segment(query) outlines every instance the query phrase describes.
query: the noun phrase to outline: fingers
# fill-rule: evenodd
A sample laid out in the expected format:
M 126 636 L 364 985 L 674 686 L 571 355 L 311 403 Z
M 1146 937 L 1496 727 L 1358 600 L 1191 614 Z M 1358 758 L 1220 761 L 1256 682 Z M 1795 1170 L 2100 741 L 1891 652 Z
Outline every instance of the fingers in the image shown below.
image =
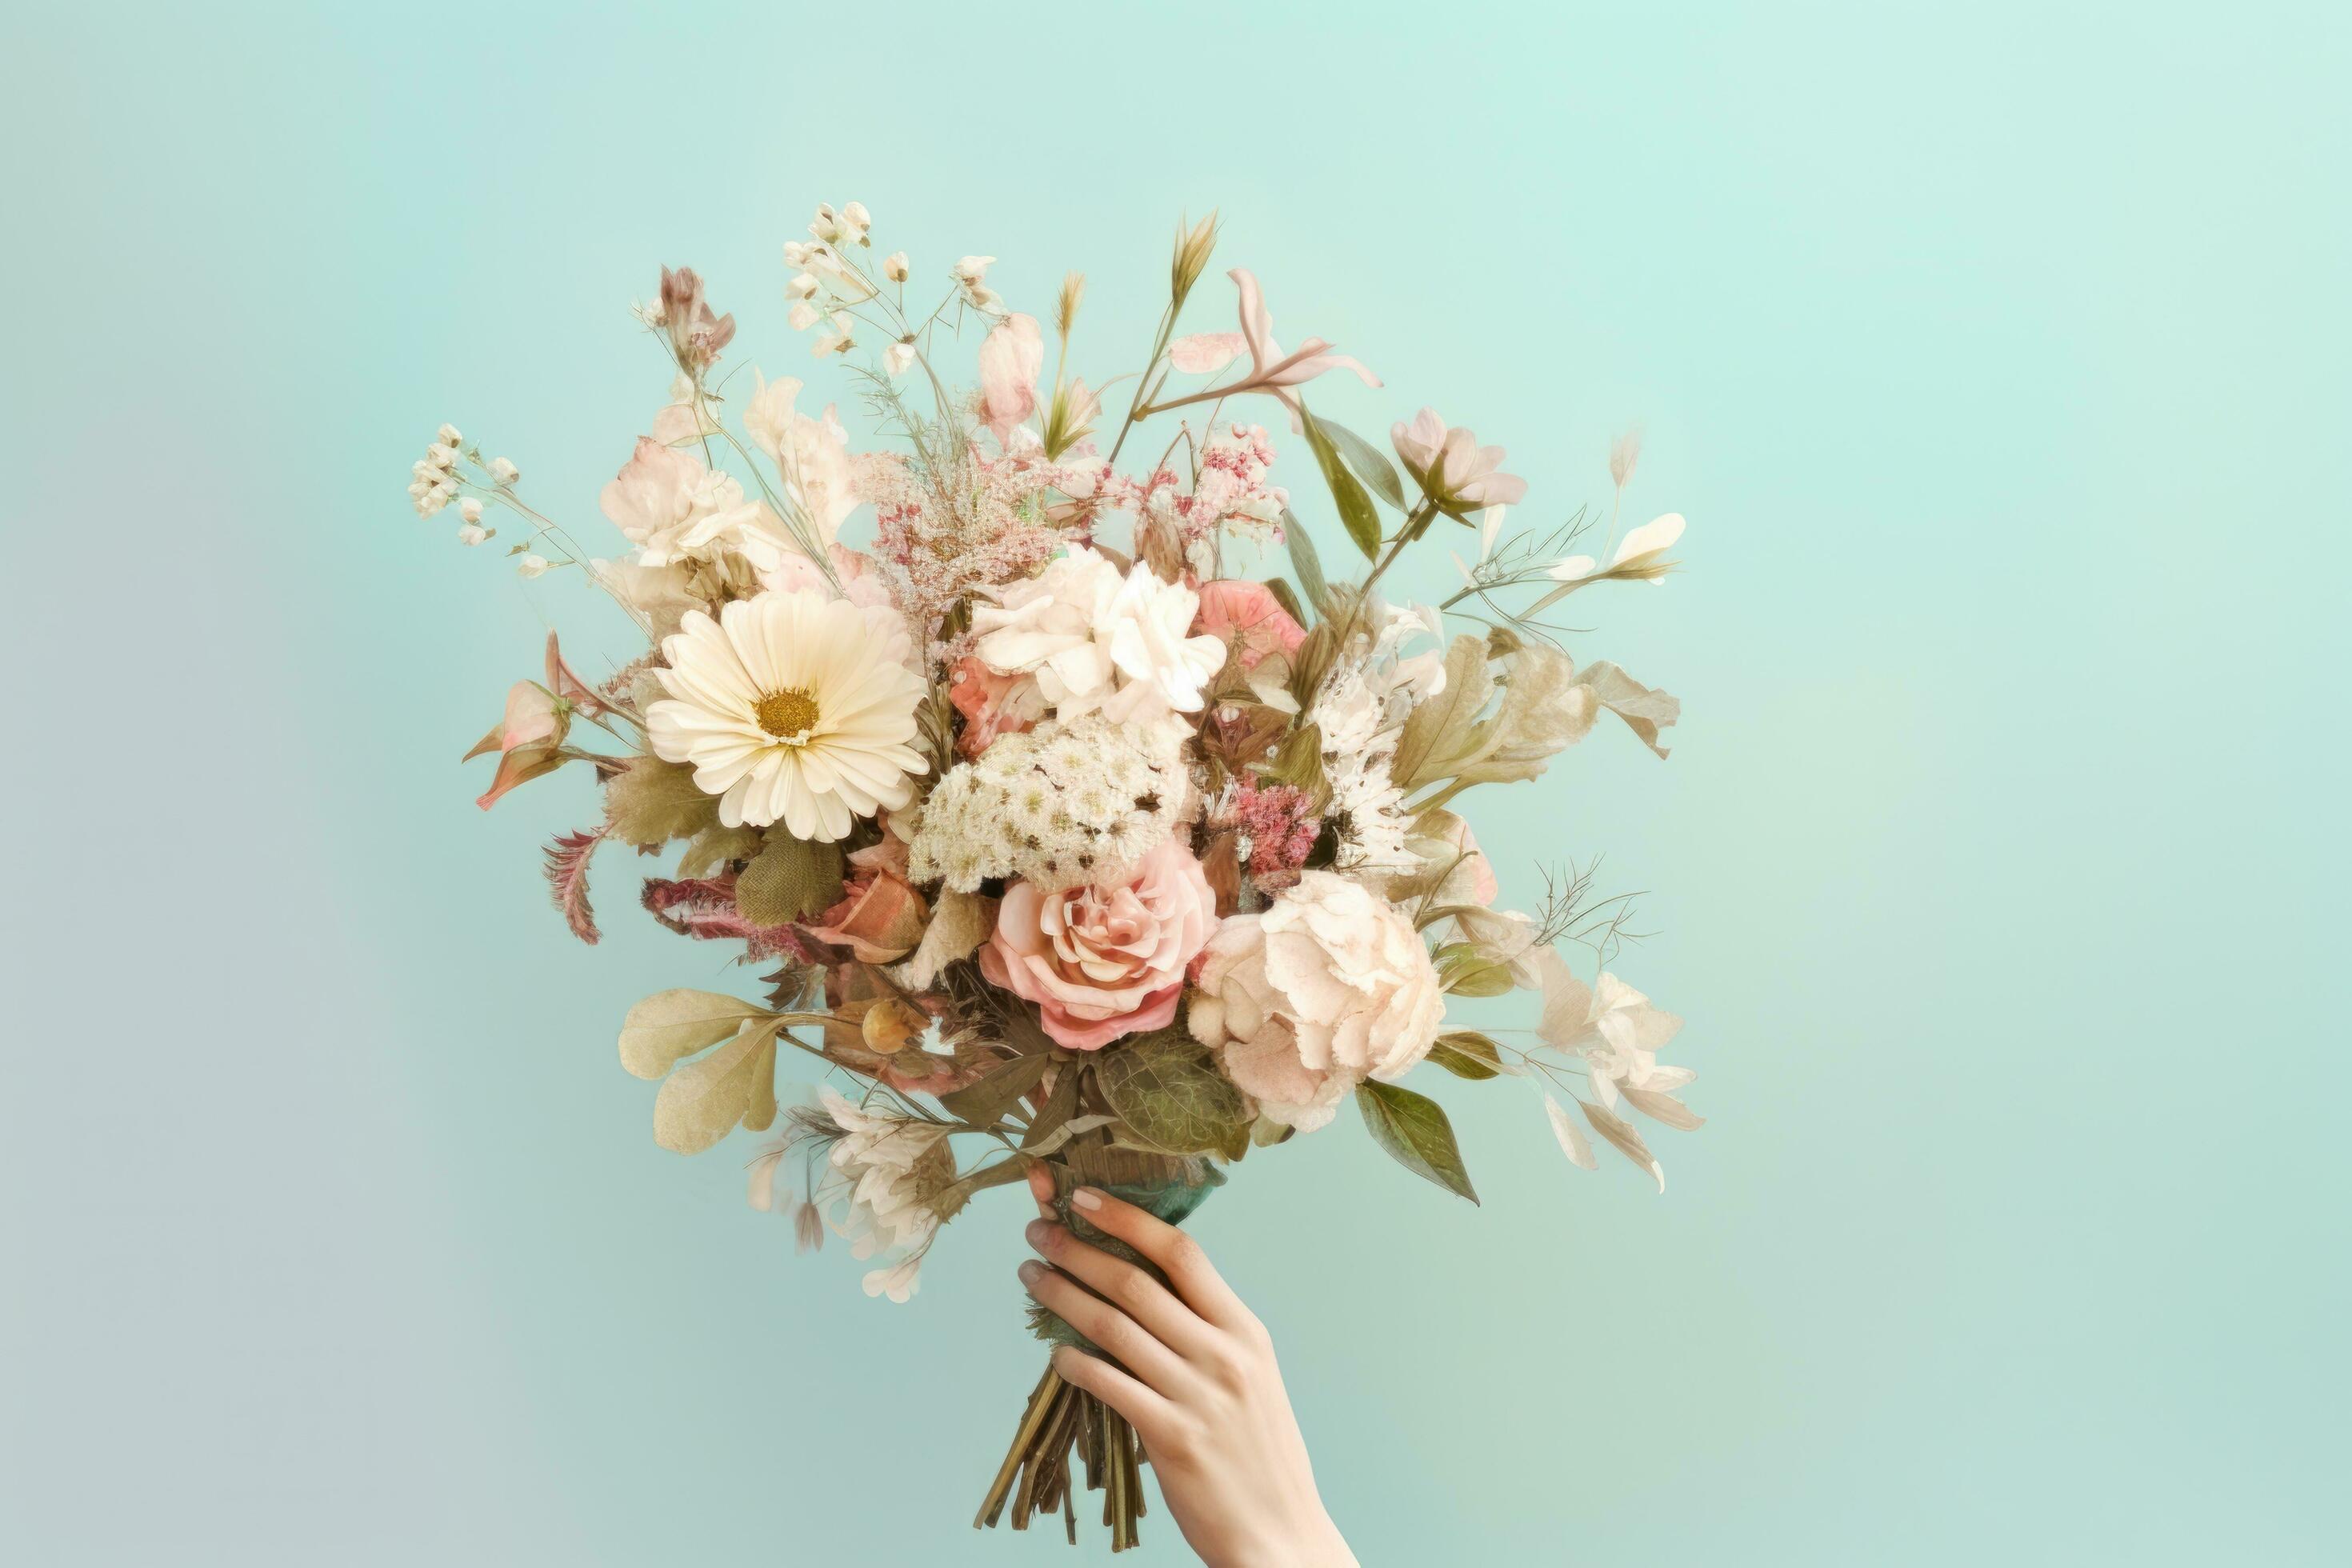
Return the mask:
M 1173 1431 L 1175 1409 L 1165 1398 L 1108 1362 L 1071 1346 L 1056 1347 L 1050 1359 L 1051 1369 L 1066 1383 L 1096 1395 L 1108 1406 L 1126 1419 L 1149 1448 Z
M 1054 1178 L 1049 1168 L 1041 1162 L 1032 1162 L 1026 1173 L 1027 1184 L 1037 1204 L 1039 1218 L 1050 1221 L 1058 1217 L 1053 1203 L 1055 1194 Z
M 1162 1395 L 1190 1386 L 1184 1364 L 1177 1353 L 1118 1308 L 1089 1292 L 1070 1278 L 1034 1260 L 1024 1261 L 1019 1271 L 1023 1283 L 1035 1300 L 1129 1369 L 1140 1383 Z
M 1241 1329 L 1254 1322 L 1244 1306 L 1213 1268 L 1198 1242 L 1184 1232 L 1141 1209 L 1093 1187 L 1082 1187 L 1071 1195 L 1074 1207 L 1088 1223 L 1129 1244 L 1165 1272 L 1181 1300 L 1202 1319 L 1225 1329 Z
M 1040 1221 L 1028 1226 L 1030 1243 L 1062 1271 L 1074 1277 L 1185 1360 L 1207 1354 L 1215 1331 L 1143 1268 L 1081 1240 L 1061 1225 Z

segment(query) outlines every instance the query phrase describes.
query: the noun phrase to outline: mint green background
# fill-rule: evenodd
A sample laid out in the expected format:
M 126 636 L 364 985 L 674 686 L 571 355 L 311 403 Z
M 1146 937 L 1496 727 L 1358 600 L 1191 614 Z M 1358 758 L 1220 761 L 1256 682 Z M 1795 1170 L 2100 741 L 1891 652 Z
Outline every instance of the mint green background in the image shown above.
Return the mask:
M 540 784 L 483 816 L 457 760 L 561 615 L 583 655 L 625 652 L 620 626 L 554 580 L 530 587 L 404 511 L 405 467 L 443 417 L 520 463 L 530 492 L 583 523 L 665 384 L 624 311 L 666 262 L 696 264 L 744 326 L 736 361 L 811 374 L 783 320 L 778 251 L 817 199 L 863 199 L 927 278 L 972 250 L 1032 309 L 1068 266 L 1091 275 L 1080 359 L 1098 377 L 1140 353 L 1177 214 L 1223 206 L 1225 263 L 1256 268 L 1285 332 L 1333 337 L 1389 381 L 1324 394 L 1326 412 L 1369 431 L 1427 401 L 1508 447 L 1545 512 L 1604 497 L 1607 438 L 1646 421 L 1635 508 L 1688 514 L 1687 576 L 1602 598 L 1580 643 L 1686 700 L 1671 763 L 1605 728 L 1540 784 L 1486 792 L 1475 819 L 1527 898 L 1536 856 L 1601 852 L 1659 931 L 1622 971 L 1687 1017 L 1703 1133 L 1659 1133 L 1670 1189 L 1562 1163 L 1529 1097 L 1440 1079 L 1486 1203 L 1471 1210 L 1387 1165 L 1351 1121 L 1247 1167 L 1197 1229 L 1275 1330 L 1329 1502 L 1369 1563 L 2311 1563 L 2345 1560 L 2344 748 L 2347 32 L 2335 5 L 815 7 L 17 7 L 5 24 L 7 189 L 7 1076 L 0 1092 L 0 1555 L 22 1563 L 1037 1563 L 1066 1550 L 965 1522 L 1036 1365 L 1017 1331 L 1018 1205 L 985 1201 L 947 1235 L 911 1308 L 868 1302 L 838 1250 L 807 1260 L 741 1202 L 737 1149 L 681 1162 L 649 1142 L 651 1092 L 613 1060 L 621 1010 L 656 986 L 739 984 L 720 954 L 650 931 L 622 857 L 599 866 L 605 947 L 573 945 L 544 906 L 537 845 L 591 814 L 584 780 Z M 1181 1556 L 1156 1511 L 1142 1561 Z M 1214 282 L 1191 324 L 1226 324 Z

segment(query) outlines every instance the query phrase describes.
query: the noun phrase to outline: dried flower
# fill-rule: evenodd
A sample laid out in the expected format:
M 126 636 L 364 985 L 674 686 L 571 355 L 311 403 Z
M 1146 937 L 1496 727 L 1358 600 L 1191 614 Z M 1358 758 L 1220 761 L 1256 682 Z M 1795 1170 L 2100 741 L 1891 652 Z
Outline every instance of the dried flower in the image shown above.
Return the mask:
M 551 562 L 535 552 L 527 552 L 518 561 L 516 568 L 518 574 L 526 579 L 536 578 L 551 569 Z
M 1664 558 L 1685 531 L 1685 521 L 1680 513 L 1667 513 L 1629 531 L 1617 546 L 1606 569 L 1599 568 L 1593 557 L 1580 554 L 1565 558 L 1549 569 L 1548 575 L 1573 587 L 1607 580 L 1639 580 L 1659 584 L 1678 563 Z
M 718 317 L 704 297 L 702 280 L 691 268 L 662 268 L 660 293 L 662 322 L 681 368 L 691 374 L 698 374 L 716 362 L 721 350 L 731 341 L 735 329 L 733 316 Z
M 1185 767 L 1174 750 L 1149 744 L 1143 733 L 1097 713 L 1067 722 L 1045 722 L 1026 732 L 1002 736 L 977 758 L 950 769 L 926 797 L 909 850 L 909 875 L 917 881 L 942 880 L 950 889 L 969 892 L 992 877 L 1019 878 L 1045 892 L 1119 876 L 1169 838 L 1190 799 Z
M 506 458 L 494 458 L 487 467 L 496 485 L 501 488 L 510 488 L 518 482 L 520 478 L 519 468 Z
M 1035 384 L 1044 364 L 1041 326 L 1033 316 L 1016 313 L 1003 317 L 990 331 L 978 351 L 977 364 L 981 383 L 982 419 L 1003 446 L 1010 443 L 1013 428 L 1026 420 L 1037 408 Z
M 883 263 L 884 276 L 891 281 L 900 283 L 906 282 L 911 274 L 908 254 L 902 250 L 892 253 Z
M 468 521 L 461 525 L 457 536 L 460 543 L 469 547 L 478 545 L 492 537 L 492 531 L 476 523 Z
M 966 302 L 973 308 L 990 313 L 1002 313 L 1003 298 L 985 284 L 986 270 L 996 260 L 994 257 L 967 256 L 961 258 L 950 270 L 950 275 L 963 293 Z

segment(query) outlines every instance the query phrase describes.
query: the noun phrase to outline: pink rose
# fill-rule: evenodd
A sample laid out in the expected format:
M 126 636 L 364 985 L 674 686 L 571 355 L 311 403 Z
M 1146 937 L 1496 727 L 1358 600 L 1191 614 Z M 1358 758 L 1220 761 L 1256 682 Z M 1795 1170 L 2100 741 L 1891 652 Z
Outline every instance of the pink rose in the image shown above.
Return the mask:
M 1195 626 L 1200 632 L 1217 637 L 1233 647 L 1244 668 L 1254 668 L 1270 653 L 1294 654 L 1306 638 L 1306 630 L 1286 612 L 1264 584 L 1243 580 L 1217 580 L 1201 587 Z
M 1204 945 L 1215 920 L 1213 894 L 1197 859 L 1180 843 L 1171 838 L 1144 857 L 1129 882 L 1116 887 L 1082 886 L 1057 892 L 1043 892 L 1025 881 L 1011 884 L 1003 897 L 994 933 L 979 956 L 987 981 L 1038 1004 L 1045 1032 L 1067 1049 L 1096 1050 L 1129 1033 L 1162 1027 L 1172 1021 L 1190 963 Z
M 899 877 L 886 869 L 864 872 L 846 885 L 843 898 L 805 927 L 811 935 L 827 942 L 849 948 L 856 960 L 868 964 L 890 963 L 905 956 L 919 942 L 929 911 L 921 895 Z

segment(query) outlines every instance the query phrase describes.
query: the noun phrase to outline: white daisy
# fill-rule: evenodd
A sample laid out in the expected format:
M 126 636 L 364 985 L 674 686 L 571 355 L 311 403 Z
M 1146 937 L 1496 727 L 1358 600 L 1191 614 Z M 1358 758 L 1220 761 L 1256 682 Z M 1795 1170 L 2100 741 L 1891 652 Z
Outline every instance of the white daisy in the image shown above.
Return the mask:
M 783 824 L 796 837 L 830 842 L 845 837 L 855 819 L 909 803 L 909 778 L 925 771 L 927 763 L 911 746 L 924 684 L 907 668 L 904 623 L 892 609 L 852 605 L 812 591 L 772 591 L 725 605 L 716 621 L 699 609 L 685 615 L 680 632 L 665 639 L 659 679 L 671 700 L 652 704 L 646 713 L 651 747 L 665 761 L 693 763 L 697 786 L 720 797 L 719 816 L 726 826 Z

